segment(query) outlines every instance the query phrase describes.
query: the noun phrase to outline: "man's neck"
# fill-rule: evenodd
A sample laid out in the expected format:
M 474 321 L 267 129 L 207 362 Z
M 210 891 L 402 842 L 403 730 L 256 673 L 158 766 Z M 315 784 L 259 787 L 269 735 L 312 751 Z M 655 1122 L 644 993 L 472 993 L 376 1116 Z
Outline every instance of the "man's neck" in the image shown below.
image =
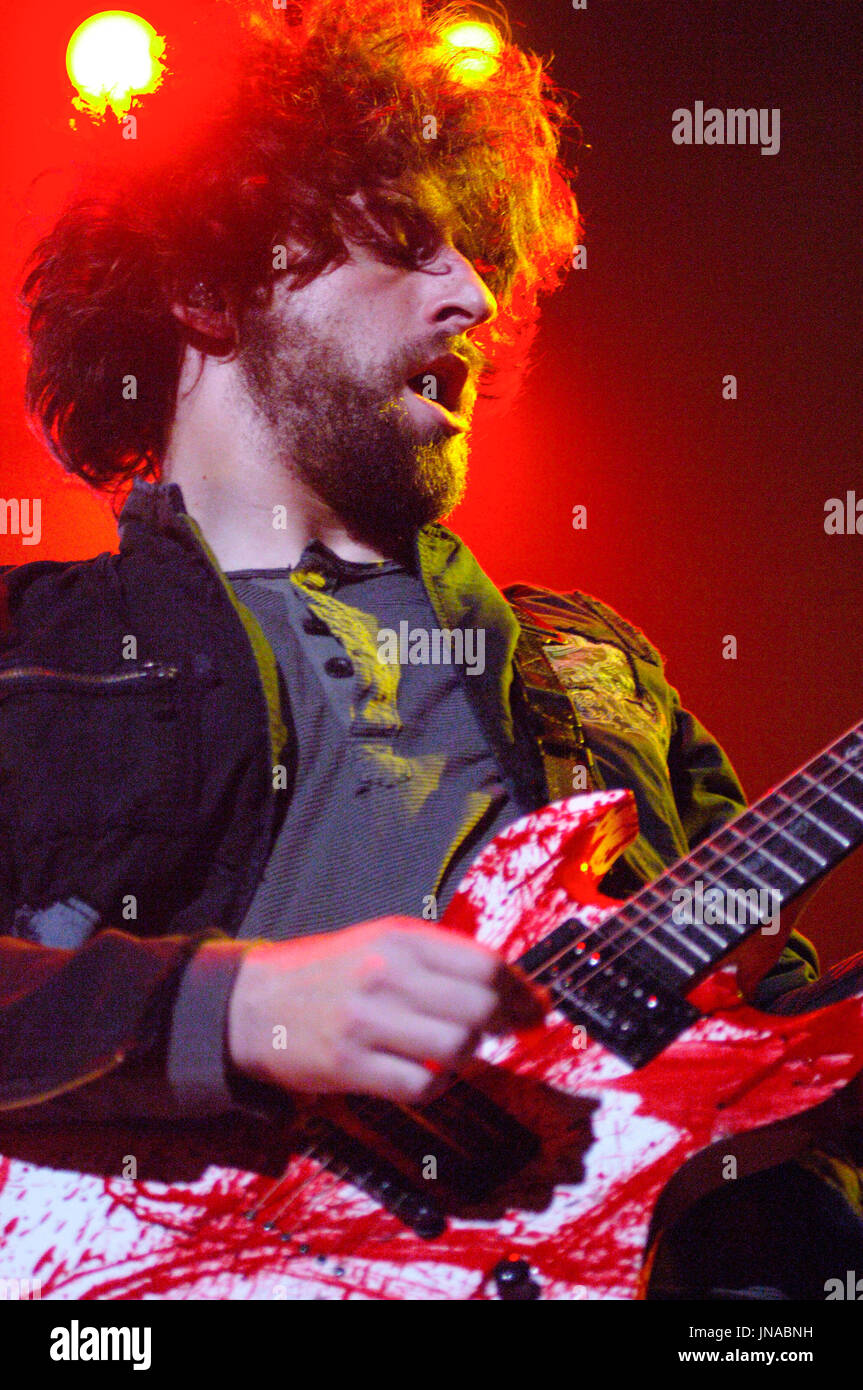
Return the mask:
M 179 484 L 187 506 L 224 571 L 294 567 L 311 539 L 319 539 L 343 560 L 365 562 L 396 558 L 351 534 L 343 521 L 291 472 L 277 453 L 265 421 L 251 411 L 233 379 L 234 367 L 207 359 L 203 371 L 197 373 L 191 356 L 183 368 L 177 408 L 162 466 L 163 481 Z
M 299 481 L 265 466 L 244 460 L 243 468 L 231 473 L 218 464 L 201 466 L 196 460 L 173 453 L 165 459 L 162 478 L 180 486 L 188 512 L 194 517 L 223 571 L 295 567 L 308 543 L 317 538 L 343 560 L 365 562 L 396 558 L 352 536 L 339 517 Z

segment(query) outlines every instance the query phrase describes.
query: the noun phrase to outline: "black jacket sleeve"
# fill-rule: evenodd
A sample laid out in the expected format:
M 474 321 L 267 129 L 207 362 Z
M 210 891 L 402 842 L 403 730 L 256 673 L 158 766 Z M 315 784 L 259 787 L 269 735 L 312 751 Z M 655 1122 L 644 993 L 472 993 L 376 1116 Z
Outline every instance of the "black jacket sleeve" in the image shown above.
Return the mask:
M 230 962 L 235 968 L 249 943 L 237 944 L 218 931 L 146 938 L 108 927 L 74 950 L 48 946 L 13 936 L 15 894 L 11 876 L 8 832 L 0 816 L 0 1122 L 22 1124 L 129 1118 L 184 1118 L 189 1112 L 189 1098 L 168 1067 L 169 1045 L 176 1001 L 188 967 L 217 952 L 223 974 Z M 223 1096 L 209 1097 L 208 1113 L 231 1107 L 237 1100 L 226 1091 Z
M 158 1118 L 175 1114 L 178 1109 L 166 1077 L 165 1054 L 173 1004 L 185 967 L 202 942 L 201 938 L 163 937 L 140 939 L 122 931 L 107 929 L 76 950 L 52 948 L 6 936 L 0 937 L 0 1115 L 4 1120 L 101 1119 L 111 1116 Z

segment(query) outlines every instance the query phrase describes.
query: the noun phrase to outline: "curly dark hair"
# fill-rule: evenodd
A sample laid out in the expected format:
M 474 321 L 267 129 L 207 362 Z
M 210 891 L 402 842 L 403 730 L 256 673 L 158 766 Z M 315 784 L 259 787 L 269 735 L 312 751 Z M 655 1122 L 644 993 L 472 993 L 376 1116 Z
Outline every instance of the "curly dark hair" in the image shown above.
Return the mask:
M 30 348 L 26 403 L 53 454 L 66 469 L 102 489 L 120 488 L 135 475 L 157 476 L 170 427 L 187 332 L 170 309 L 200 282 L 217 289 L 242 322 L 243 314 L 269 301 L 275 279 L 288 274 L 300 286 L 347 256 L 346 235 L 393 263 L 417 267 L 434 246 L 436 206 L 443 200 L 455 217 L 454 243 L 475 263 L 502 310 L 488 335 L 490 362 L 519 325 L 535 319 L 538 293 L 557 287 L 581 232 L 580 218 L 560 149 L 564 134 L 577 130 L 541 59 L 516 47 L 504 26 L 495 70 L 482 81 L 466 84 L 441 40 L 442 26 L 476 15 L 448 5 L 429 12 L 419 0 L 309 0 L 244 21 L 233 9 L 216 81 L 212 81 L 204 118 L 189 121 L 180 63 L 148 104 L 163 103 L 173 134 L 157 154 L 124 151 L 124 168 L 88 168 L 86 180 L 28 260 L 21 293 Z M 274 247 L 297 247 L 285 268 L 274 269 Z M 136 378 L 137 399 L 125 400 L 122 381 Z

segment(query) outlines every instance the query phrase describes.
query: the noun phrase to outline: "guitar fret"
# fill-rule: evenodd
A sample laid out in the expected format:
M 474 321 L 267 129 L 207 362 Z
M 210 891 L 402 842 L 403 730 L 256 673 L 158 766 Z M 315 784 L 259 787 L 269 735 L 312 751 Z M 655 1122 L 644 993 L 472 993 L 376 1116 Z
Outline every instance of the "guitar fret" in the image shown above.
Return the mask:
M 828 754 L 841 757 L 844 762 L 848 763 L 855 762 L 863 771 L 863 734 L 858 730 L 850 733 L 827 750 Z
M 819 783 L 806 772 L 802 771 L 799 775 L 815 785 L 824 792 L 825 797 L 837 801 L 846 810 L 850 813 L 863 824 L 863 812 L 845 799 L 837 791 L 833 790 L 828 791 L 822 788 Z
M 667 972 L 668 966 L 673 966 L 676 978 L 680 975 L 688 979 L 712 959 L 712 954 L 705 951 L 664 917 L 657 916 L 654 910 L 643 903 L 643 889 L 637 901 L 631 900 L 624 904 L 612 920 L 623 925 L 625 930 L 618 937 L 624 952 L 646 947 L 656 951 L 663 959 L 654 965 L 661 972 Z M 667 912 L 668 904 L 660 895 L 657 905 L 663 913 Z
M 812 810 L 807 808 L 800 813 L 816 825 L 821 830 L 840 845 L 843 849 L 847 849 L 851 847 L 851 841 L 834 828 L 820 818 L 816 816 Z
M 713 867 L 715 872 L 727 875 L 731 870 L 744 880 L 748 877 L 752 884 L 771 893 L 781 892 L 783 884 L 771 883 L 762 861 L 766 861 L 787 878 L 792 885 L 804 881 L 779 858 L 765 849 L 766 839 L 752 844 L 753 836 L 741 832 L 736 824 L 725 828 L 725 833 L 732 838 L 732 852 L 742 847 L 746 852 L 731 859 L 731 852 L 726 851 L 719 854 Z M 753 809 L 746 813 L 746 818 L 754 822 L 756 829 L 765 825 L 764 819 Z M 723 866 L 722 860 L 731 860 L 729 865 Z M 744 888 L 751 885 L 744 882 Z
M 728 878 L 729 874 L 733 874 L 743 881 L 735 886 L 744 891 L 753 884 L 758 888 L 769 893 L 784 896 L 782 883 L 772 883 L 764 873 L 762 864 L 757 865 L 763 872 L 757 874 L 750 860 L 767 859 L 789 880 L 792 888 L 804 881 L 803 877 L 798 875 L 789 867 L 773 856 L 765 854 L 763 844 L 749 846 L 743 838 L 740 843 L 747 848 L 747 853 L 735 859 L 726 868 L 719 862 L 718 869 L 720 875 Z M 739 833 L 736 828 L 728 827 L 732 834 L 736 837 Z M 728 861 L 730 856 L 726 853 L 720 857 Z
M 596 931 L 587 934 L 571 954 L 591 969 L 584 973 L 576 964 L 572 984 L 580 972 L 586 981 L 600 956 L 606 976 L 613 959 L 630 957 L 636 967 L 642 965 L 658 979 L 674 982 L 675 972 L 687 978 L 699 974 L 757 929 L 775 921 L 776 911 L 863 840 L 863 806 L 853 800 L 863 789 L 863 735 L 853 731 L 723 827 L 626 902 Z M 673 916 L 682 905 L 689 920 L 680 923 Z M 592 938 L 597 944 L 589 956 L 583 955 Z M 616 944 L 617 950 L 609 957 L 607 949 Z
M 786 783 L 781 792 L 800 811 L 792 825 L 811 855 L 811 849 L 807 843 L 810 833 L 805 834 L 800 824 L 802 818 L 814 820 L 829 838 L 838 842 L 841 848 L 837 851 L 832 845 L 822 843 L 821 848 L 829 865 L 836 863 L 847 850 L 860 842 L 862 817 L 850 804 L 846 805 L 838 788 L 845 778 L 836 776 L 833 768 L 832 779 L 829 783 L 824 776 L 817 779 L 806 770 L 798 773 Z
M 838 754 L 831 752 L 828 756 L 839 762 L 843 768 L 846 775 L 858 781 L 863 781 L 863 768 L 859 768 L 852 765 L 845 758 Z
M 749 809 L 751 817 L 767 831 L 766 836 L 755 845 L 756 852 L 774 864 L 793 884 L 805 882 L 805 876 L 801 874 L 779 854 L 771 854 L 766 847 L 773 839 L 781 837 L 783 831 L 754 807 Z M 746 863 L 748 856 L 744 856 L 741 862 L 744 867 L 748 867 Z M 735 826 L 731 827 L 733 834 L 740 835 Z M 768 884 L 771 889 L 776 885 Z
M 654 933 L 644 937 L 644 942 L 657 950 L 672 964 L 686 976 L 691 976 L 694 972 L 694 967 L 680 958 L 676 953 L 669 950 L 657 939 L 654 931 Z
M 846 761 L 830 751 L 823 756 L 829 757 L 840 766 L 844 774 L 842 779 L 843 783 L 847 782 L 849 779 L 853 779 L 861 783 L 861 790 L 863 790 L 863 776 L 856 770 L 847 766 Z
M 711 943 L 725 948 L 727 944 L 725 940 L 704 923 L 693 922 L 685 924 L 687 933 L 696 931 L 707 937 Z M 674 874 L 673 870 L 669 870 L 659 882 L 663 884 L 668 880 L 676 887 L 689 891 L 689 885 L 682 882 Z M 665 897 L 661 894 L 656 892 L 656 886 L 651 886 L 647 891 L 653 892 L 662 906 L 667 905 Z
M 746 929 L 737 920 L 737 913 L 735 910 L 733 922 L 723 916 L 721 921 L 706 924 L 702 921 L 690 921 L 685 924 L 686 932 L 699 931 L 709 937 L 714 946 L 718 945 L 724 953 L 735 940 L 734 936 L 722 937 L 716 929 L 725 927 L 733 933 Z M 728 895 L 729 891 L 718 878 L 712 877 L 707 889 L 718 889 Z M 671 878 L 677 885 L 691 892 L 691 885 L 682 884 L 669 873 L 666 878 Z M 737 905 L 741 905 L 737 892 L 732 890 L 731 895 Z M 715 959 L 715 951 L 709 956 L 704 959 Z M 749 904 L 743 903 L 744 916 Z M 696 894 L 696 901 L 702 895 Z M 703 917 L 703 910 L 699 915 Z
M 731 931 L 739 935 L 748 933 L 753 924 L 748 924 L 737 920 L 736 913 L 733 919 L 724 916 L 721 924 L 715 924 L 725 926 Z M 713 886 L 717 887 L 721 890 L 728 896 L 733 896 L 736 903 L 739 902 L 736 891 L 730 890 L 723 884 L 720 879 Z M 745 908 L 742 916 L 746 916 Z
M 767 852 L 762 844 L 741 860 L 738 867 L 743 868 L 757 886 L 771 893 L 781 893 L 781 888 L 765 879 L 755 872 L 748 862 L 750 858 L 757 858 L 766 859 L 799 886 L 805 881 L 804 877 Z
M 681 958 L 676 952 L 681 949 L 690 950 L 704 960 L 710 959 L 691 943 L 682 940 L 667 922 L 654 918 L 650 911 L 636 909 L 638 924 L 646 920 L 651 926 L 650 934 L 638 933 L 633 944 L 643 943 L 656 948 L 673 964 L 690 977 L 698 967 Z M 657 932 L 663 932 L 671 936 L 675 949 L 670 948 L 657 938 Z M 634 929 L 635 923 L 629 925 L 630 930 Z M 635 905 L 626 904 L 630 907 Z
M 727 943 L 701 923 L 693 922 L 669 924 L 666 919 L 657 918 L 657 911 L 665 913 L 669 908 L 668 895 L 656 890 L 670 880 L 677 887 L 687 887 L 677 883 L 669 871 L 656 885 L 651 885 L 639 894 L 639 903 L 626 905 L 639 908 L 641 919 L 664 925 L 665 929 L 674 932 L 676 944 L 704 962 L 709 962 L 715 958 L 715 947 L 718 945 L 724 949 Z M 648 903 L 641 907 L 648 894 L 656 900 L 653 904 Z M 703 944 L 709 949 L 704 950 L 698 939 L 698 933 L 707 939 Z
M 787 826 L 782 826 L 780 833 L 816 863 L 825 868 L 831 862 L 818 854 L 809 846 L 790 831 Z M 809 809 L 799 810 L 799 814 L 812 822 L 824 833 L 844 847 L 848 848 L 849 842 L 837 832 L 833 830 L 823 822 Z M 778 791 L 777 796 L 781 797 L 784 802 L 794 810 L 797 810 L 795 803 Z
M 741 893 L 747 890 L 752 891 L 747 883 L 744 889 L 724 881 L 739 867 L 736 860 L 723 867 L 721 860 L 728 856 L 720 856 L 713 865 L 708 888 L 717 889 L 734 900 L 735 906 L 731 918 L 725 917 L 720 921 L 707 924 L 702 921 L 685 924 L 687 931 L 699 930 L 724 952 L 746 928 L 746 919 L 751 913 L 751 903 Z M 691 891 L 691 885 L 683 883 L 676 875 L 670 873 L 664 876 L 677 886 Z M 724 926 L 729 934 L 723 937 L 718 930 Z M 766 891 L 772 894 L 778 891 L 768 885 Z M 762 919 L 756 916 L 755 925 Z M 659 880 L 660 887 L 664 880 Z
M 709 961 L 710 957 L 708 953 L 704 952 L 695 942 L 683 937 L 677 930 L 666 921 L 658 921 L 652 917 L 652 913 L 647 914 L 648 921 L 653 921 L 656 929 L 672 936 L 675 944 L 678 948 L 690 951 L 705 961 Z
M 723 892 L 735 904 L 730 913 L 718 922 L 691 921 L 686 923 L 686 938 L 675 935 L 675 945 L 707 962 L 724 953 L 755 926 L 762 925 L 770 918 L 753 904 L 748 894 L 759 889 L 770 894 L 772 902 L 777 897 L 782 900 L 782 885 L 768 882 L 761 874 L 757 874 L 747 860 L 763 858 L 795 887 L 805 882 L 804 878 L 775 855 L 765 851 L 763 843 L 753 847 L 735 826 L 724 828 L 723 834 L 731 833 L 733 843 L 746 846 L 748 853 L 739 859 L 731 859 L 728 854 L 717 854 L 714 845 L 703 846 L 702 864 L 698 863 L 698 850 L 687 862 L 688 871 L 710 872 L 710 886 Z M 643 939 L 654 942 L 657 930 L 670 931 L 667 922 L 656 920 L 656 906 L 665 907 L 668 885 L 692 892 L 692 883 L 680 877 L 680 864 L 638 894 L 638 900 L 627 904 L 628 909 L 653 928 Z M 748 813 L 756 827 L 766 828 L 771 837 L 777 833 L 760 813 Z M 695 938 L 696 932 L 712 951 L 707 955 Z M 730 874 L 738 874 L 744 886 L 730 882 Z M 688 969 L 677 955 L 676 964 Z
M 784 873 L 800 884 L 805 883 L 805 877 L 794 870 L 791 866 L 787 865 L 780 859 L 770 853 L 766 848 L 766 842 L 758 846 L 758 852 L 769 860 Z M 770 838 L 783 832 L 772 826 L 768 820 L 756 810 L 752 811 L 770 831 Z
M 757 852 L 764 857 L 781 873 L 792 880 L 792 884 L 803 886 L 807 880 L 807 875 L 798 873 L 785 859 L 781 859 L 778 855 L 770 853 L 763 844 Z M 770 888 L 780 896 L 785 896 L 781 885 L 770 884 Z M 786 838 L 783 832 L 782 839 Z

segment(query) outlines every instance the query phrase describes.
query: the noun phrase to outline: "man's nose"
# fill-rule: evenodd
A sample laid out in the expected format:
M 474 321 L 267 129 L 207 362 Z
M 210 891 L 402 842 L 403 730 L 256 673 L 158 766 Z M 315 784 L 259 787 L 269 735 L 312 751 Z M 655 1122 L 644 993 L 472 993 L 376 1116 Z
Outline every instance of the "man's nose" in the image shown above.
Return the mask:
M 495 317 L 497 312 L 496 299 L 470 261 L 451 244 L 441 247 L 434 260 L 423 267 L 423 272 L 429 276 L 426 312 L 430 322 L 436 325 L 447 324 L 453 332 L 465 331 Z

